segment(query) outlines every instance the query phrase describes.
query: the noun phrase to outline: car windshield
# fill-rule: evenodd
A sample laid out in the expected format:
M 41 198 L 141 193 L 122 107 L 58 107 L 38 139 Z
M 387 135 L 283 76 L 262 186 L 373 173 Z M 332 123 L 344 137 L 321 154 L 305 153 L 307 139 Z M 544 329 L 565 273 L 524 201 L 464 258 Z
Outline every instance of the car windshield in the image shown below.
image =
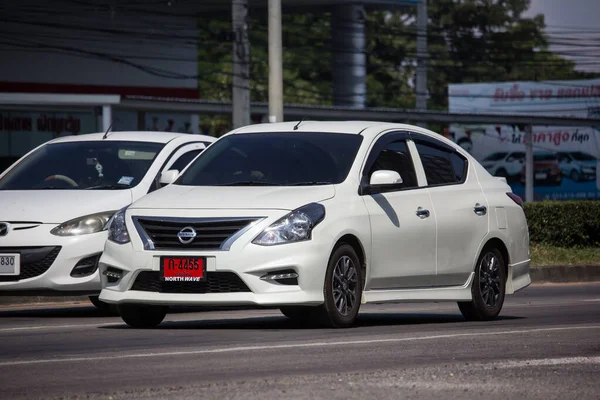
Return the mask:
M 265 133 L 237 134 L 226 136 L 212 145 L 202 154 L 196 160 L 175 183 L 181 185 L 206 186 L 291 186 L 333 184 L 342 182 L 347 176 L 362 141 L 362 136 L 353 134 L 333 133 L 299 133 Z
M 581 152 L 573 152 L 571 154 L 574 159 L 578 161 L 596 161 L 596 158 L 589 154 L 588 154 Z
M 73 190 L 92 189 L 103 190 L 124 189 L 136 186 L 144 176 L 157 155 L 165 145 L 161 143 L 154 143 L 106 140 L 108 141 L 79 141 L 48 144 L 40 148 L 21 161 L 0 180 L 0 190 L 20 190 L 65 189 Z

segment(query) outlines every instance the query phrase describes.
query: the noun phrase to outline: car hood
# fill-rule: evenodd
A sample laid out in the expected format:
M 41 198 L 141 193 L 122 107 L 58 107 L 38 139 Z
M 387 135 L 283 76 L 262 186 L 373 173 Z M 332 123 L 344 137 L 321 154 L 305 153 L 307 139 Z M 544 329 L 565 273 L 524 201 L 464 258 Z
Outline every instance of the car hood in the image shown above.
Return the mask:
M 118 210 L 131 203 L 132 199 L 131 189 L 105 191 L 91 190 L 36 190 L 14 191 L 0 191 L 0 221 L 15 222 L 37 222 L 53 224 L 59 224 L 74 218 L 95 213 Z
M 155 209 L 159 208 L 172 209 L 273 209 L 292 210 L 312 202 L 317 202 L 332 198 L 335 194 L 334 185 L 288 187 L 254 186 L 250 187 L 246 186 L 242 187 L 191 186 L 169 185 L 138 200 L 130 207 L 134 209 Z

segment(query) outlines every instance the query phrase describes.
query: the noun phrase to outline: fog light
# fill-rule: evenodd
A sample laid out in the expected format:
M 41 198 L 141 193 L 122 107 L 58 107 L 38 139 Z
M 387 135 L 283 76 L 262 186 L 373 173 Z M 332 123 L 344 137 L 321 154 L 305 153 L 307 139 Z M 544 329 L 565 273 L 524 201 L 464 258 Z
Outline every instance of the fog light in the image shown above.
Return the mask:
M 283 270 L 281 271 L 276 271 L 270 272 L 260 277 L 261 280 L 272 282 L 275 282 L 286 285 L 298 285 L 298 273 L 292 270 Z
M 102 253 L 90 256 L 80 260 L 73 269 L 70 274 L 71 277 L 79 278 L 89 276 L 96 272 L 101 254 Z
M 103 271 L 103 275 L 106 276 L 109 283 L 113 283 L 117 282 L 121 279 L 123 275 L 123 271 L 119 269 L 111 267 L 108 267 L 107 269 Z

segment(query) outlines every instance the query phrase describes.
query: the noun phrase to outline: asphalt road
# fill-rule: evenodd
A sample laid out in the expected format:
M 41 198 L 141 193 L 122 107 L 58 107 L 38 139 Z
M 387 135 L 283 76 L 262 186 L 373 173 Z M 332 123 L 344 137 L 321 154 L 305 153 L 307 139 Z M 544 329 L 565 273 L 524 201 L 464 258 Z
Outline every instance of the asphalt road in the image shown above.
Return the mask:
M 487 323 L 464 322 L 455 304 L 401 304 L 364 306 L 356 328 L 344 330 L 309 328 L 293 324 L 275 310 L 198 311 L 180 310 L 169 315 L 159 328 L 152 330 L 128 329 L 118 317 L 104 315 L 85 305 L 49 308 L 0 308 L 0 399 L 30 398 L 175 399 L 270 399 L 293 398 L 318 399 L 379 398 L 504 399 L 521 397 L 527 399 L 600 399 L 600 284 L 535 285 L 508 298 L 499 320 Z

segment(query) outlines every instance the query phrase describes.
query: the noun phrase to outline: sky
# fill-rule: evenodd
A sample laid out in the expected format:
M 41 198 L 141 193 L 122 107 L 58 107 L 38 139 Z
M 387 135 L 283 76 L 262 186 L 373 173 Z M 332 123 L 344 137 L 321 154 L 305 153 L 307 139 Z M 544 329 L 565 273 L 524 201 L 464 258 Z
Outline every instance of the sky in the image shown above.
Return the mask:
M 550 49 L 566 57 L 572 57 L 577 63 L 577 69 L 587 71 L 600 72 L 600 0 L 531 0 L 531 8 L 524 16 L 531 17 L 542 13 L 545 17 L 546 29 L 552 43 Z

